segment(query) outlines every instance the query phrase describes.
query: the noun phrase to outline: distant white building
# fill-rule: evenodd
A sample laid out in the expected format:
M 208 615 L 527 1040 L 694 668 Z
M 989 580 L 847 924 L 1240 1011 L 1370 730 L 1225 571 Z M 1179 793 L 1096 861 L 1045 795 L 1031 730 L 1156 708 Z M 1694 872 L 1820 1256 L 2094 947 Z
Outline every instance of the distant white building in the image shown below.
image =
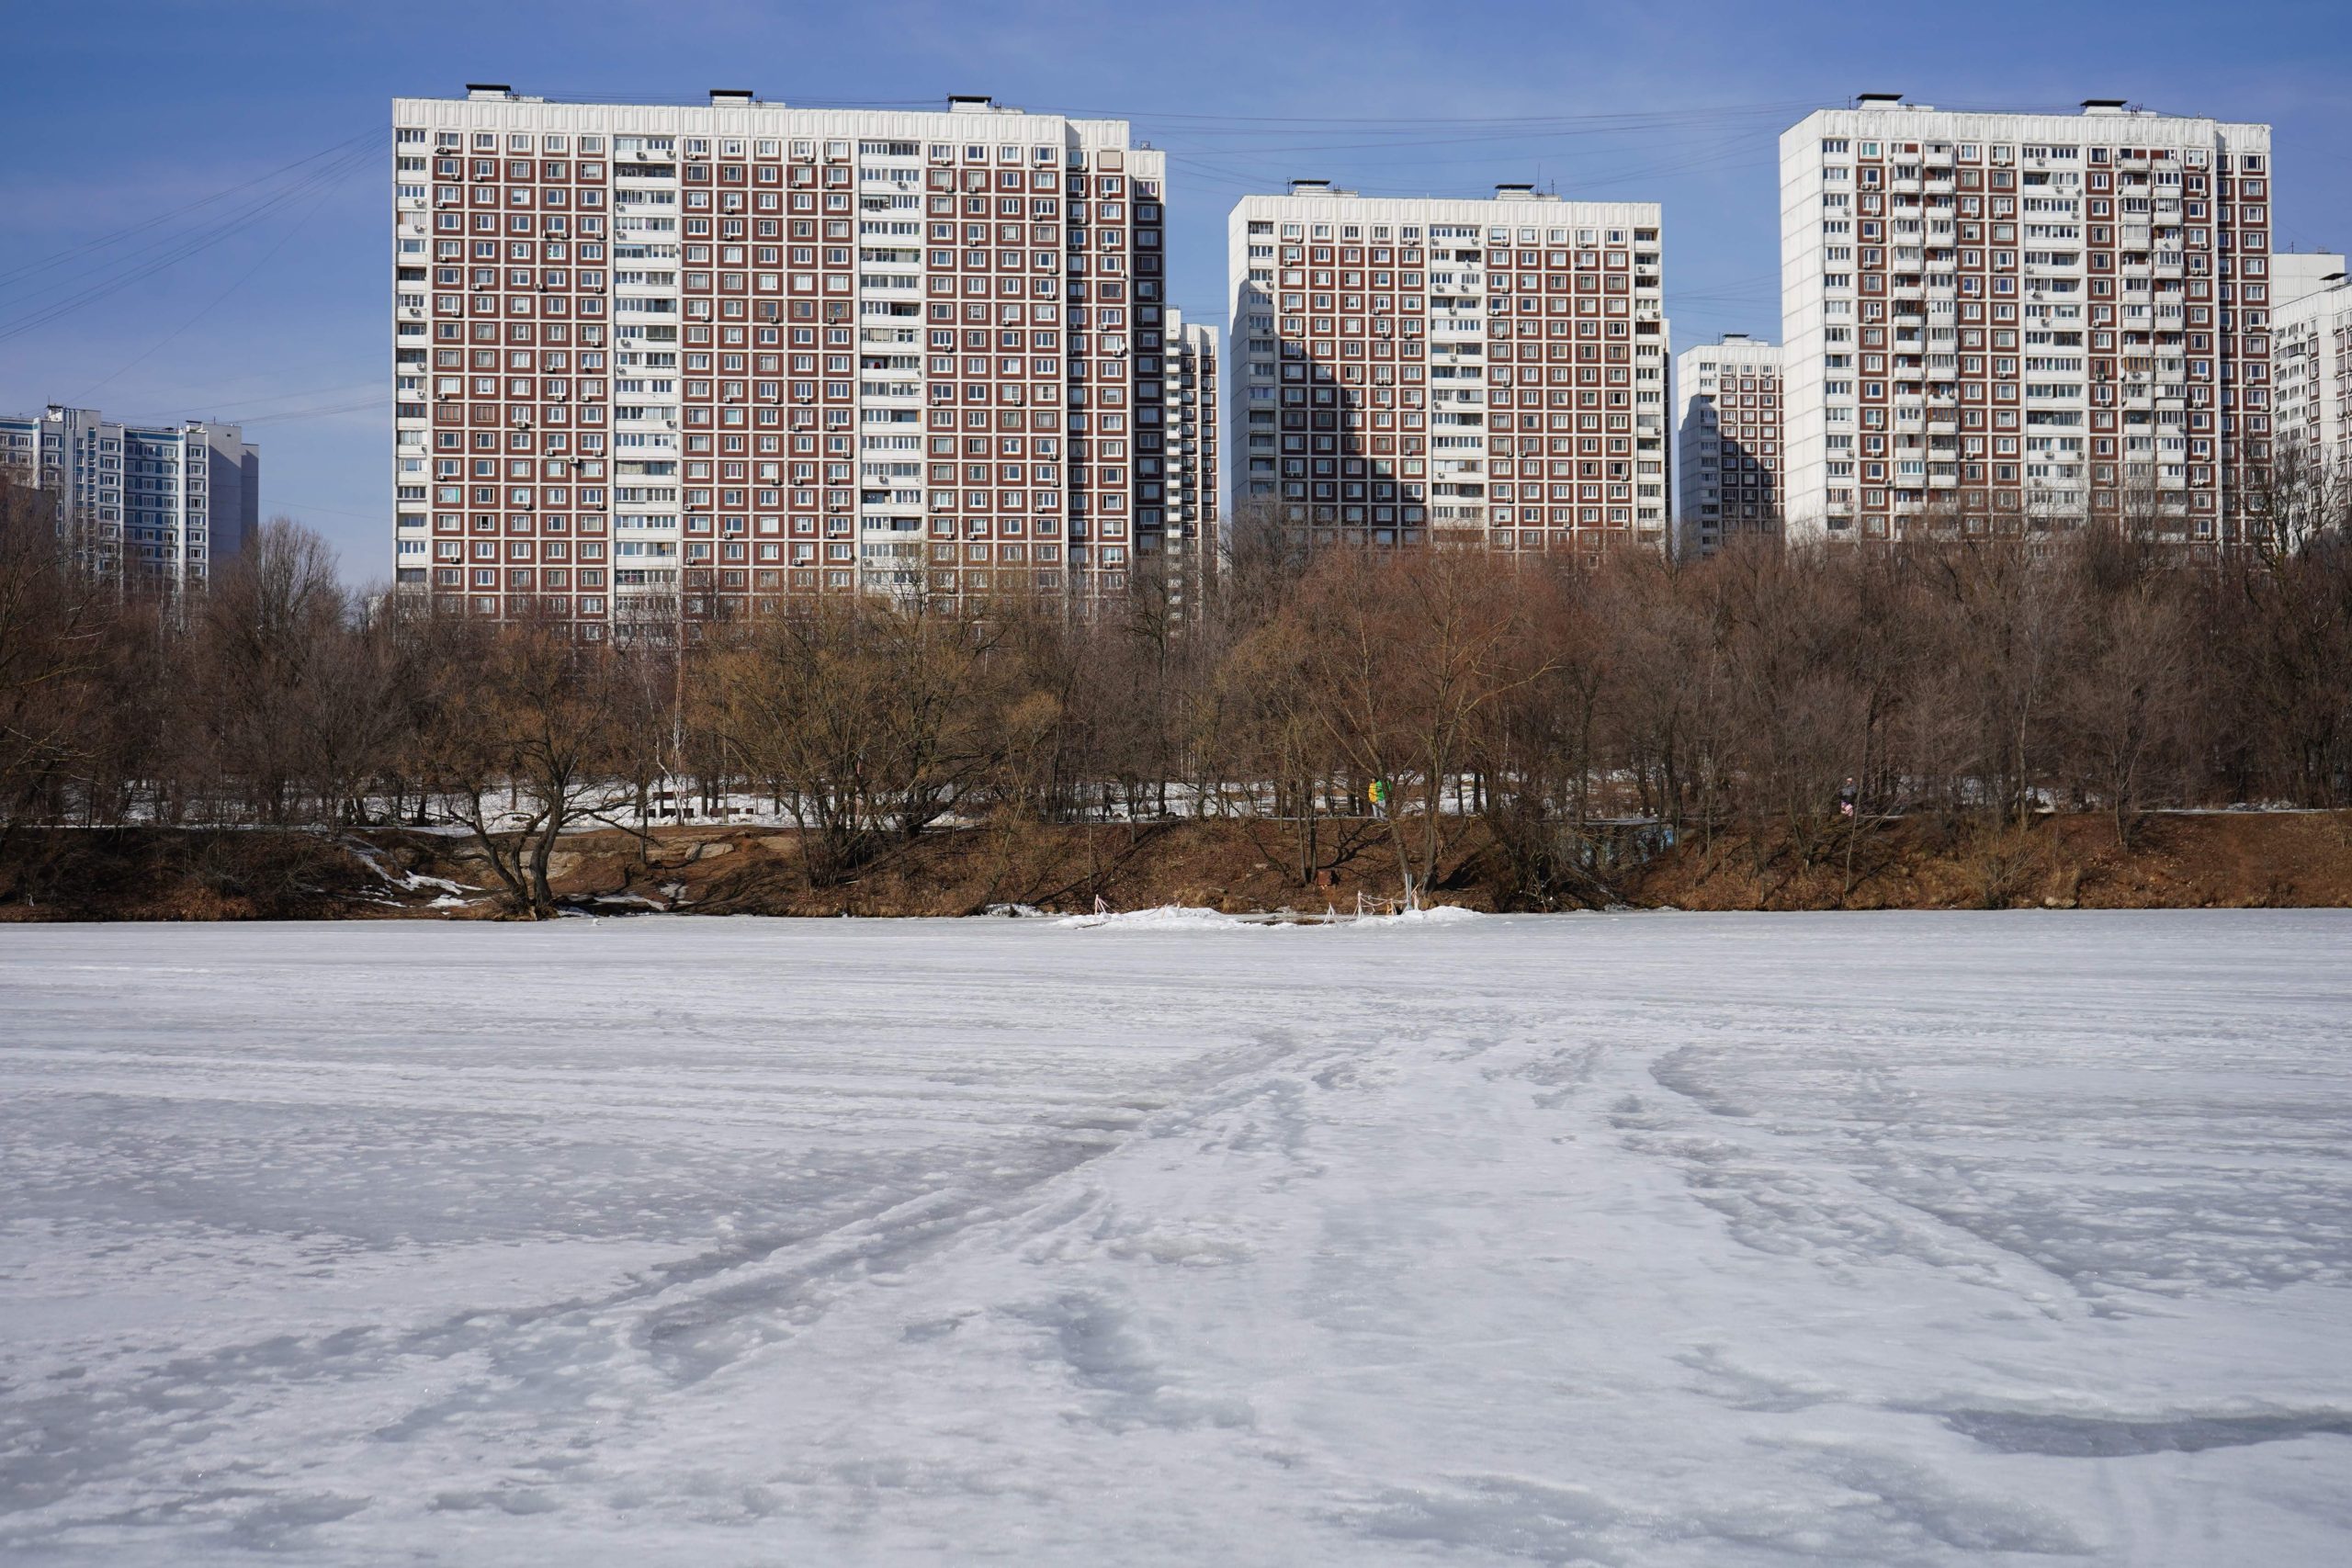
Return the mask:
M 60 528 L 89 568 L 127 586 L 144 585 L 175 592 L 203 590 L 219 566 L 241 551 L 258 530 L 259 454 L 236 425 L 194 420 L 153 426 L 109 420 L 96 411 L 51 404 L 39 414 L 0 415 L 0 461 L 17 470 L 21 478 L 58 494 Z
M 1665 551 L 1669 502 L 1666 438 L 1668 334 L 1662 297 L 1660 209 L 1657 204 L 1575 202 L 1511 184 L 1481 199 L 1367 197 L 1317 180 L 1295 180 L 1287 193 L 1244 196 L 1232 210 L 1227 231 L 1231 296 L 1226 465 L 1233 506 L 1258 503 L 1312 539 L 1405 545 L 1447 538 L 1502 549 L 1572 552 L 1587 559 L 1619 547 Z
M 1781 351 L 1777 344 L 1730 333 L 1718 343 L 1688 349 L 1676 358 L 1675 396 L 1678 407 L 1677 469 L 1674 483 L 1678 522 L 1675 550 L 1679 558 L 1696 559 L 1713 555 L 1731 536 L 1746 534 L 1778 536 L 1781 514 Z
M 1164 407 L 1165 469 L 1146 454 L 1137 457 L 1136 548 L 1141 556 L 1165 551 L 1170 573 L 1171 604 L 1195 613 L 1213 585 L 1224 551 L 1219 493 L 1220 333 L 1213 325 L 1186 321 L 1179 309 L 1166 310 L 1162 352 L 1138 359 L 1138 389 L 1152 385 L 1148 378 L 1156 369 Z
M 2343 255 L 2316 257 L 2317 265 L 2334 265 L 2312 279 L 2311 288 L 2278 309 L 2274 317 L 2273 370 L 2278 444 L 2298 479 L 2321 479 L 2340 494 L 2352 491 L 2352 281 L 2347 281 Z
M 2298 267 L 2271 254 L 2270 127 L 2129 110 L 2120 100 L 2087 99 L 2080 115 L 1950 113 L 1868 94 L 1854 107 L 1817 110 L 1781 139 L 1787 513 L 1791 536 L 1889 538 L 1923 526 L 1993 534 L 2129 513 L 2185 541 L 2223 543 L 2237 536 L 2271 445 L 2271 314 Z
M 2330 252 L 2297 252 L 2278 254 L 2270 258 L 2270 291 L 2275 326 L 2277 313 L 2341 280 L 2346 270 L 2346 254 Z

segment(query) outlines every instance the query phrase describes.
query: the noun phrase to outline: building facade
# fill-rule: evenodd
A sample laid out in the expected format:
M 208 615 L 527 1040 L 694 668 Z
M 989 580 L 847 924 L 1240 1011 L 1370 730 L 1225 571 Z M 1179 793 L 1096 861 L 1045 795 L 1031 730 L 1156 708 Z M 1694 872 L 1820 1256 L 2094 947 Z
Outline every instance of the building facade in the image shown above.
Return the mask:
M 793 596 L 881 590 L 933 601 L 1010 591 L 1091 594 L 1124 590 L 1136 544 L 1143 462 L 1165 463 L 1164 389 L 1140 367 L 1165 352 L 1163 154 L 1131 144 L 1125 122 L 1025 113 L 974 96 L 933 112 L 796 108 L 728 90 L 693 106 L 555 104 L 490 85 L 457 99 L 395 99 L 394 302 L 396 581 L 449 613 L 576 622 L 591 637 L 756 614 Z
M 1678 408 L 1677 465 L 1673 489 L 1677 507 L 1676 554 L 1692 560 L 1713 555 L 1731 538 L 1741 536 L 1779 536 L 1784 498 L 1781 488 L 1781 352 L 1779 345 L 1728 333 L 1717 344 L 1690 348 L 1676 358 L 1675 393 Z
M 1158 462 L 1139 456 L 1136 547 L 1144 559 L 1164 550 L 1172 610 L 1194 614 L 1213 589 L 1225 554 L 1219 490 L 1220 335 L 1214 326 L 1184 320 L 1180 310 L 1167 310 L 1156 356 L 1150 344 L 1143 343 L 1138 378 L 1158 374 L 1163 404 L 1164 457 Z
M 2321 491 L 2320 501 L 2352 499 L 2352 282 L 2347 282 L 2341 257 L 2329 257 L 2334 265 L 2274 313 L 2274 367 L 2282 481 L 2289 487 Z
M 1229 216 L 1230 349 L 1227 413 L 1228 528 L 1247 508 L 1314 540 L 1399 544 L 1449 540 L 1595 558 L 1611 547 L 1668 548 L 1668 479 L 1665 434 L 1668 333 L 1663 305 L 1659 208 L 1646 203 L 1573 203 L 1519 186 L 1499 186 L 1493 200 L 1373 198 L 1301 179 L 1286 194 L 1245 196 Z
M 0 458 L 25 481 L 53 491 L 59 499 L 59 526 L 86 567 L 125 587 L 175 593 L 203 591 L 216 571 L 247 545 L 258 529 L 259 456 L 236 425 L 190 420 L 175 424 L 143 424 L 110 420 L 96 411 L 51 404 L 38 415 L 0 415 Z
M 1992 534 L 2111 516 L 2189 543 L 2226 543 L 2238 536 L 2273 442 L 2269 127 L 2130 111 L 2118 100 L 2087 100 L 2079 115 L 1946 113 L 1870 94 L 1854 107 L 1815 112 L 1781 137 L 1786 510 L 1792 536 L 1886 538 L 1928 528 Z

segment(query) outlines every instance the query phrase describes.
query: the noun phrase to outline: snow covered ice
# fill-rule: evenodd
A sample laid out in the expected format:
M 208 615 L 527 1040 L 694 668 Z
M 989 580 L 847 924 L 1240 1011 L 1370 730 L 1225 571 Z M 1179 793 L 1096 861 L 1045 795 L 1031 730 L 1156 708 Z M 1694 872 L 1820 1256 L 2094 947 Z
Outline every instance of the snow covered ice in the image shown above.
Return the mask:
M 2041 1562 L 2311 1565 L 2352 1561 L 2352 926 L 2341 912 L 1510 918 L 1284 928 L 1218 922 L 583 920 L 552 924 L 17 927 L 0 931 L 0 1562 L 51 1562 L 1652 1564 Z

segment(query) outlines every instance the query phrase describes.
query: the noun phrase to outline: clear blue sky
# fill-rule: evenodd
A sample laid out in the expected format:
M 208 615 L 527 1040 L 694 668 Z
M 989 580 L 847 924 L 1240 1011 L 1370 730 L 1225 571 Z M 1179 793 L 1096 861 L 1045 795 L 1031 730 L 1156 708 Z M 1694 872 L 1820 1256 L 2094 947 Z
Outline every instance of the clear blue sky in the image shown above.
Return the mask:
M 783 101 L 928 105 L 975 91 L 1032 109 L 1123 115 L 1170 156 L 1172 296 L 1191 314 L 1223 321 L 1224 215 L 1235 195 L 1308 174 L 1386 194 L 1481 194 L 1498 180 L 1539 179 L 1564 194 L 1664 203 L 1668 307 L 1679 348 L 1730 330 L 1778 336 L 1775 137 L 1805 111 L 1879 89 L 1953 108 L 2069 109 L 2084 96 L 2120 96 L 2158 110 L 2274 122 L 2279 242 L 2307 250 L 2352 244 L 2352 2 L 2342 0 L 1948 1 L 1935 6 L 1464 0 L 1169 4 L 1148 33 L 1118 24 L 1147 6 L 1054 1 L 753 3 L 248 0 L 205 4 L 17 4 L 7 6 L 7 85 L 0 107 L 0 410 L 69 400 L 141 418 L 242 417 L 264 450 L 264 511 L 303 520 L 334 542 L 355 583 L 385 575 L 390 555 L 390 152 L 337 172 L 330 150 L 385 128 L 393 95 L 453 95 L 476 79 L 565 98 L 698 101 L 709 86 L 744 86 Z M 141 283 L 23 331 L 11 331 L 122 266 L 167 262 Z M 153 227 L 29 276 L 24 266 L 159 218 Z M 191 214 L 175 209 L 260 179 Z M 205 226 L 244 204 L 252 220 Z

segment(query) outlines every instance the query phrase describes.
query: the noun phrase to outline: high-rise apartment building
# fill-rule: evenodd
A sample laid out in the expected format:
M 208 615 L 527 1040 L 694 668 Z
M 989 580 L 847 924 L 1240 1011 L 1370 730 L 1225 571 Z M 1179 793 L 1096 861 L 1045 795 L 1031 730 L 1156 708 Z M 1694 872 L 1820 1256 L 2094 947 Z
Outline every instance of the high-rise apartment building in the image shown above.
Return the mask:
M 2284 488 L 2324 488 L 2340 502 L 2352 493 L 2352 282 L 2346 282 L 2342 255 L 2322 258 L 2328 270 L 2274 311 L 2273 376 L 2276 387 L 2277 429 Z
M 1131 145 L 1125 122 L 1026 113 L 971 96 L 935 112 L 797 108 L 724 90 L 692 107 L 549 103 L 492 85 L 457 99 L 395 99 L 395 319 L 397 557 L 399 584 L 469 615 L 656 627 L 772 609 L 790 596 L 880 590 L 940 598 L 1017 590 L 1091 593 L 1123 589 L 1136 544 L 1142 475 L 1167 460 L 1163 387 L 1141 367 L 1166 355 L 1162 153 Z
M 2235 538 L 2270 454 L 2273 282 L 2269 127 L 2128 110 L 2120 100 L 2086 100 L 2080 115 L 1951 113 L 1869 94 L 1855 107 L 1817 111 L 1783 134 L 1781 146 L 1787 510 L 1791 536 L 1885 538 L 1924 527 L 1996 534 L 2105 515 L 2195 543 Z
M 1223 556 L 1218 462 L 1220 337 L 1216 327 L 1183 320 L 1179 309 L 1165 311 L 1162 351 L 1138 359 L 1138 382 L 1158 374 L 1163 402 L 1164 459 L 1158 465 L 1139 457 L 1136 547 L 1147 561 L 1155 551 L 1165 551 L 1171 605 L 1182 612 L 1195 612 L 1213 587 Z
M 1781 514 L 1781 352 L 1779 345 L 1728 333 L 1716 344 L 1690 348 L 1676 358 L 1675 389 L 1679 423 L 1674 493 L 1678 517 L 1676 551 L 1679 558 L 1700 558 L 1715 554 L 1729 539 L 1741 535 L 1778 536 Z
M 190 420 L 175 424 L 141 424 L 107 419 L 97 411 L 51 404 L 38 415 L 0 415 L 0 460 L 27 482 L 53 491 L 58 498 L 60 528 L 85 566 L 124 586 L 176 592 L 204 590 L 217 570 L 242 550 L 258 529 L 259 457 L 237 425 Z
M 1649 203 L 1572 203 L 1523 186 L 1499 186 L 1493 199 L 1374 198 L 1302 179 L 1286 194 L 1245 196 L 1229 217 L 1228 437 L 1224 453 L 1234 513 L 1251 508 L 1315 539 L 1408 543 L 1453 538 L 1506 549 L 1567 551 L 1593 558 L 1605 547 L 1666 548 L 1669 483 L 1665 439 L 1668 333 L 1663 307 L 1659 207 Z

